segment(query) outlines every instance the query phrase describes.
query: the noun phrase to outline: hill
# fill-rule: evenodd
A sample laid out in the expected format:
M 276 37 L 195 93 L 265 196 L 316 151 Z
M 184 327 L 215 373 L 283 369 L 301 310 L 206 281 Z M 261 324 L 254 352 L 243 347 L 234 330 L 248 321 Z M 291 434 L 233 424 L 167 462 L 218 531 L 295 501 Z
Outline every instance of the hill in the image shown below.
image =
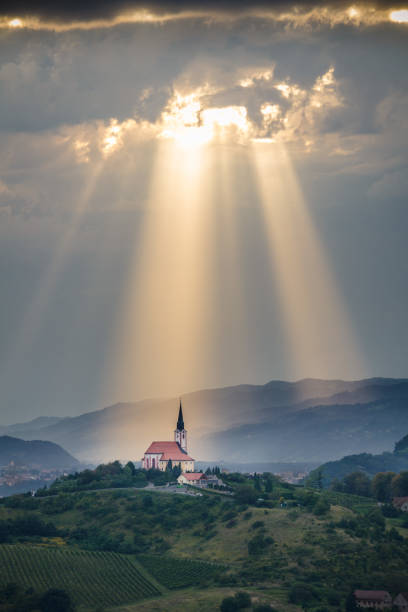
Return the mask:
M 223 596 L 245 590 L 257 602 L 271 605 L 279 612 L 297 611 L 305 608 L 333 612 L 344 608 L 344 602 L 352 587 L 389 589 L 394 595 L 405 584 L 408 553 L 407 529 L 403 525 L 403 518 L 385 519 L 374 500 L 335 492 L 322 493 L 288 485 L 267 474 L 255 477 L 238 474 L 223 476 L 236 495 L 230 497 L 206 491 L 200 496 L 154 488 L 140 489 L 59 492 L 41 497 L 14 496 L 0 501 L 0 565 L 6 569 L 0 573 L 0 586 L 9 580 L 26 587 L 31 578 L 34 588 L 64 587 L 86 609 L 97 604 L 99 580 L 103 589 L 108 590 L 107 608 L 126 601 L 126 610 L 139 610 L 138 598 L 157 588 L 163 594 L 143 603 L 143 610 L 185 609 L 190 610 L 217 610 Z M 119 580 L 122 572 L 135 577 L 130 580 Z M 165 592 L 186 588 L 174 597 Z
M 341 460 L 326 462 L 310 473 L 309 480 L 317 479 L 317 475 L 320 471 L 322 478 L 322 485 L 329 486 L 334 479 L 341 480 L 348 475 L 357 472 L 362 472 L 371 478 L 381 472 L 391 472 L 398 473 L 404 471 L 408 471 L 408 435 L 396 442 L 393 453 L 386 452 L 376 455 L 368 453 L 363 453 L 345 456 Z
M 193 456 L 202 460 L 237 463 L 306 462 L 321 462 L 360 452 L 376 453 L 392 449 L 401 431 L 408 431 L 408 380 L 374 378 L 358 381 L 348 381 L 307 379 L 296 382 L 272 381 L 264 385 L 246 385 L 193 392 L 182 396 L 187 428 L 189 432 L 189 447 Z M 19 435 L 25 439 L 44 439 L 60 444 L 82 460 L 88 462 L 108 461 L 119 456 L 122 460 L 139 460 L 149 442 L 154 439 L 169 439 L 172 435 L 177 408 L 178 398 L 144 400 L 136 403 L 121 403 L 96 411 L 47 423 L 19 425 Z
M 368 477 L 373 477 L 380 472 L 393 472 L 398 473 L 402 471 L 408 470 L 408 457 L 398 456 L 392 453 L 383 453 L 378 455 L 374 455 L 367 453 L 360 453 L 362 454 L 351 455 L 344 457 L 340 460 L 326 463 L 317 468 L 322 471 L 323 477 L 323 483 L 326 487 L 335 479 L 341 480 L 347 475 L 357 471 L 364 472 Z M 310 475 L 311 478 L 317 470 Z
M 60 446 L 52 442 L 39 440 L 27 441 L 9 436 L 0 436 L 0 466 L 7 466 L 11 461 L 18 465 L 23 465 L 31 468 L 48 469 L 57 469 L 72 468 L 80 465 L 78 460 Z

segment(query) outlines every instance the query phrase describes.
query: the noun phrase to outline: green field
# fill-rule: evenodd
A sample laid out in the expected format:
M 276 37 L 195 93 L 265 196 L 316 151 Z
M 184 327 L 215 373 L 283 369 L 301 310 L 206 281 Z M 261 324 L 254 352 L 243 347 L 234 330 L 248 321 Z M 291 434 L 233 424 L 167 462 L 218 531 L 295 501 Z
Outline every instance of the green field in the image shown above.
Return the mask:
M 168 589 L 176 589 L 200 585 L 212 579 L 221 573 L 225 569 L 221 566 L 188 559 L 178 559 L 164 556 L 146 555 L 141 555 L 139 558 L 144 568 Z
M 149 578 L 132 557 L 110 552 L 95 552 L 71 550 L 64 547 L 59 548 L 24 545 L 0 545 L 0 580 L 2 585 L 13 582 L 27 588 L 31 587 L 40 592 L 53 588 L 65 589 L 76 603 L 87 607 L 104 606 L 116 606 L 137 601 L 147 597 L 157 596 L 161 594 L 161 590 L 154 580 Z

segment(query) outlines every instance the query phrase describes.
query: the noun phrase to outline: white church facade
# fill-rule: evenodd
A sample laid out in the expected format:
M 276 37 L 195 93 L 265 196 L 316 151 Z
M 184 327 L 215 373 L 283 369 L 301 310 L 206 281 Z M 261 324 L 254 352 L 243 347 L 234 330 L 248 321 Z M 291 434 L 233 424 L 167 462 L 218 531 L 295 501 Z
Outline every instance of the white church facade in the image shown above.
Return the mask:
M 187 432 L 185 429 L 181 401 L 180 402 L 179 413 L 176 428 L 174 432 L 174 441 L 156 441 L 152 442 L 144 454 L 142 461 L 142 469 L 158 469 L 165 472 L 170 460 L 172 467 L 179 466 L 182 472 L 194 472 L 195 460 L 187 454 Z

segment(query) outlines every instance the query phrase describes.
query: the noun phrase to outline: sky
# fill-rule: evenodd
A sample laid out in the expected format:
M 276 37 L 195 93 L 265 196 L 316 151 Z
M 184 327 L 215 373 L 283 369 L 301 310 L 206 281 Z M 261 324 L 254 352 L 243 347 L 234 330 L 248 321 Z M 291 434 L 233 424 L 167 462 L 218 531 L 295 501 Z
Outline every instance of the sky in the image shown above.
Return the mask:
M 408 70 L 408 2 L 192 2 L 35 2 L 3 2 L 0 17 L 0 415 L 2 425 L 45 415 L 75 415 L 121 401 L 180 394 L 201 388 L 309 377 L 354 379 L 371 376 L 407 377 L 408 354 L 408 240 Z

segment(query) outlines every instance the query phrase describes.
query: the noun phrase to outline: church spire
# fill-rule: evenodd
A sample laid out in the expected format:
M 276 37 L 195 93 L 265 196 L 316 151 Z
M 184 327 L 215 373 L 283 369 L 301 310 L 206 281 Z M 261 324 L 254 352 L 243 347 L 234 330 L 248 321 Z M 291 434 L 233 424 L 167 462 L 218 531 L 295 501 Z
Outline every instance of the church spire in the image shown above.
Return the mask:
M 184 429 L 184 423 L 183 416 L 181 399 L 180 398 L 179 416 L 178 414 L 177 429 L 179 431 L 183 431 Z
M 181 398 L 180 401 L 179 411 L 176 429 L 174 432 L 174 439 L 179 445 L 183 451 L 187 452 L 187 432 L 184 427 L 184 423 L 182 407 Z

